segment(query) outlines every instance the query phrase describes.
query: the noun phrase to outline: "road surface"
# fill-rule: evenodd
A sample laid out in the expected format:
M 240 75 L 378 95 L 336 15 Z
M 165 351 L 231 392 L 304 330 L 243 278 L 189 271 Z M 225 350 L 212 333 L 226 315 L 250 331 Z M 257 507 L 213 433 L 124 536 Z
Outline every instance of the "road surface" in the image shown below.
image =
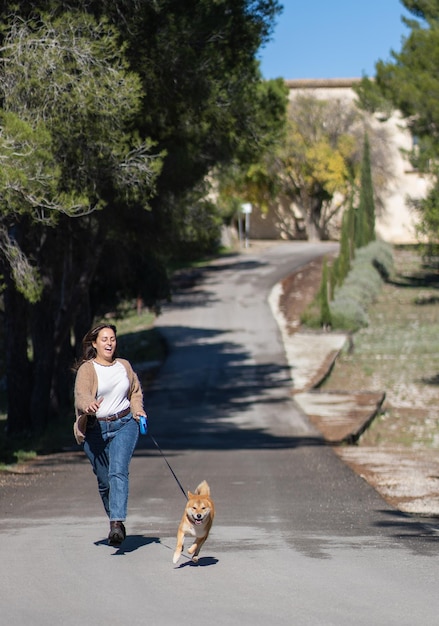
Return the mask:
M 210 483 L 217 511 L 212 532 L 201 553 L 198 567 L 183 555 L 176 567 L 172 562 L 177 527 L 186 501 L 167 465 L 149 437 L 142 437 L 131 466 L 131 488 L 126 542 L 118 549 L 106 545 L 107 528 L 91 469 L 80 451 L 46 458 L 34 466 L 33 473 L 15 477 L 13 485 L 0 487 L 1 623 L 8 626 L 138 625 L 171 626 L 175 624 L 208 625 L 382 626 L 437 625 L 439 619 L 437 538 L 418 520 L 391 509 L 367 483 L 348 469 L 324 442 L 292 399 L 290 374 L 279 332 L 268 303 L 269 291 L 280 279 L 326 251 L 335 249 L 333 244 L 283 242 L 215 261 L 203 270 L 194 286 L 179 291 L 157 322 L 170 347 L 170 354 L 146 400 L 152 433 L 184 489 L 194 489 L 203 478 Z

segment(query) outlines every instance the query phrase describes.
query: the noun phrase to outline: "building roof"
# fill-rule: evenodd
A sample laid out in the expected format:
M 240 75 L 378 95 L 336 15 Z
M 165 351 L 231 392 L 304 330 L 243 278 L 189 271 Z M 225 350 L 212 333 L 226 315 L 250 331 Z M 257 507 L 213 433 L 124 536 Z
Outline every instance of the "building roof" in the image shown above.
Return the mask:
M 362 78 L 333 78 L 329 79 L 299 79 L 285 80 L 285 84 L 290 89 L 302 89 L 307 88 L 311 89 L 322 88 L 349 88 L 361 82 Z

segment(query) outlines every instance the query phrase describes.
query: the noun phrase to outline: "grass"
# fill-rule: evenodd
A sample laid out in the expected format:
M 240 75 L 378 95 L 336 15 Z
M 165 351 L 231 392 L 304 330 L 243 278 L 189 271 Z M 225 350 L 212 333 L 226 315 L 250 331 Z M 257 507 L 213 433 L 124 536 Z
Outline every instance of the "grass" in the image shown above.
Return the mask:
M 155 315 L 149 311 L 144 311 L 138 314 L 134 310 L 122 319 L 118 320 L 110 320 L 117 326 L 118 350 L 118 354 L 122 357 L 126 358 L 134 364 L 139 363 L 159 361 L 162 360 L 164 353 L 164 347 L 160 336 L 154 327 Z
M 437 399 L 439 384 L 439 272 L 437 267 L 425 263 L 415 247 L 394 249 L 394 270 L 388 282 L 384 284 L 376 300 L 368 309 L 369 325 L 353 334 L 353 349 L 347 349 L 340 355 L 330 376 L 322 387 L 326 390 L 374 390 L 387 392 L 382 413 L 360 439 L 360 445 L 371 445 L 439 448 L 439 412 Z

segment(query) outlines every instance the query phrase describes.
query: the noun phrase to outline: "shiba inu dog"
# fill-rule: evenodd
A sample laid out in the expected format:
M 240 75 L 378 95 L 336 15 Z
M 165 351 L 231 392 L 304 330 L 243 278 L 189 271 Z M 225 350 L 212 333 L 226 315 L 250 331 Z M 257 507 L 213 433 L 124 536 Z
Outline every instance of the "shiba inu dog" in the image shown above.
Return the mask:
M 211 529 L 214 517 L 214 504 L 210 496 L 210 488 L 207 482 L 204 481 L 199 484 L 194 493 L 188 491 L 188 500 L 177 533 L 177 543 L 173 558 L 173 564 L 177 563 L 181 555 L 183 548 L 185 535 L 190 535 L 196 538 L 194 542 L 188 550 L 193 562 L 197 563 L 200 550 L 207 538 Z

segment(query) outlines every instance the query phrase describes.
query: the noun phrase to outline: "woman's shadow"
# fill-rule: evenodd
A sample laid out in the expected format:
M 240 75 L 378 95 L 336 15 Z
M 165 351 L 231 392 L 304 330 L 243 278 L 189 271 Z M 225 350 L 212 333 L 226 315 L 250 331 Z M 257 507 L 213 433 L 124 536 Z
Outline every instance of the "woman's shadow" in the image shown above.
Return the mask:
M 138 549 L 151 544 L 161 544 L 161 541 L 159 537 L 150 537 L 142 535 L 128 535 L 121 545 L 117 547 L 117 549 L 114 555 L 121 555 L 133 552 Z M 104 545 L 115 548 L 115 546 L 108 546 L 108 539 L 102 539 L 93 543 L 97 546 Z

